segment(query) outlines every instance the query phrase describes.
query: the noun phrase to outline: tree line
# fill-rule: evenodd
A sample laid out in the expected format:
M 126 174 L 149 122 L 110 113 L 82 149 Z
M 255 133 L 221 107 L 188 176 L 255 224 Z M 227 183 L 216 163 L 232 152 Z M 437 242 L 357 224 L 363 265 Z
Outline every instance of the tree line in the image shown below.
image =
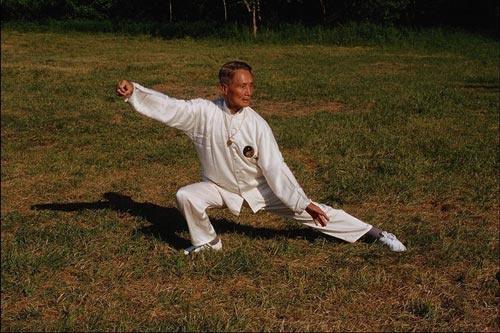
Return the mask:
M 41 21 L 47 19 L 65 20 L 70 19 L 109 20 L 113 21 L 122 20 L 158 22 L 189 22 L 202 21 L 217 24 L 234 23 L 252 26 L 254 34 L 262 27 L 271 27 L 283 24 L 325 25 L 332 26 L 349 22 L 365 22 L 377 24 L 415 27 L 442 26 L 454 26 L 477 29 L 498 29 L 500 8 L 498 0 L 143 0 L 139 1 L 133 0 L 1 0 L 2 20 Z

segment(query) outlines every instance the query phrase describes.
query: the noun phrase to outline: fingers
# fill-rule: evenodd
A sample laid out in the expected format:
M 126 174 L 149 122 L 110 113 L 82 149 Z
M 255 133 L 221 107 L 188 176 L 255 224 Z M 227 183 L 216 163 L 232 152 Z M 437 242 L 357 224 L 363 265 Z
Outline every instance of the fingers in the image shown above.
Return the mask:
M 318 207 L 317 215 L 316 218 L 321 226 L 325 227 L 329 221 L 329 217 L 327 216 L 325 212 Z
M 319 207 L 312 203 L 310 203 L 306 209 L 306 211 L 310 214 L 313 219 L 313 222 L 317 225 L 326 226 L 329 221 L 329 219 L 325 212 Z
M 133 90 L 133 87 L 131 83 L 126 80 L 123 80 L 119 82 L 116 89 L 116 94 L 119 96 L 123 97 L 127 97 L 132 94 Z
M 325 215 L 319 215 L 320 220 L 320 224 L 324 227 L 326 226 L 329 221 L 328 217 Z
M 314 221 L 315 225 L 320 225 L 324 227 L 328 224 L 329 220 L 329 218 L 324 214 L 318 213 L 313 219 L 313 223 Z
M 117 94 L 120 96 L 125 96 L 127 92 L 127 88 L 126 81 L 125 82 L 124 80 L 120 82 L 117 87 Z

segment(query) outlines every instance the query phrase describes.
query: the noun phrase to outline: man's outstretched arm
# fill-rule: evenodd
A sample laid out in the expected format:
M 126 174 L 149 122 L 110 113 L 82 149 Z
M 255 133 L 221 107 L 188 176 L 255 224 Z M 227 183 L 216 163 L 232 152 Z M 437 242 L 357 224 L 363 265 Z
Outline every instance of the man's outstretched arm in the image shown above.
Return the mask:
M 195 123 L 194 119 L 207 105 L 207 101 L 199 99 L 193 100 L 184 100 L 176 99 L 158 91 L 144 87 L 137 83 L 125 80 L 121 80 L 116 87 L 116 95 L 123 98 L 127 102 L 138 112 L 148 117 L 159 121 L 171 127 L 181 130 L 186 133 L 191 131 Z

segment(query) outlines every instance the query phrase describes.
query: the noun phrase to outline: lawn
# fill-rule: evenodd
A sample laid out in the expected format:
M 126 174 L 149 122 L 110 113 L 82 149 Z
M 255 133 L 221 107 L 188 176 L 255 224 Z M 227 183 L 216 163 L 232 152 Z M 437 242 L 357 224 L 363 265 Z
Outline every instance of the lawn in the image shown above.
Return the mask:
M 454 33 L 445 45 L 430 43 L 432 35 L 414 43 L 352 46 L 233 43 L 221 40 L 164 40 L 150 37 L 76 33 L 25 32 L 2 30 L 1 51 L 1 196 L 1 331 L 497 331 L 500 290 L 498 214 L 499 52 L 497 41 L 472 35 Z M 199 180 L 200 168 L 191 143 L 182 133 L 139 115 L 113 93 L 119 79 L 127 79 L 180 98 L 218 98 L 217 73 L 221 63 L 236 59 L 249 62 L 255 69 L 256 91 L 253 107 L 269 121 L 285 159 L 308 195 L 398 235 L 408 248 L 406 253 L 394 253 L 374 242 L 343 243 L 267 213 L 252 214 L 246 207 L 238 218 L 223 209 L 208 212 L 225 246 L 222 252 L 185 257 L 180 249 L 190 244 L 188 230 L 174 203 L 177 188 Z

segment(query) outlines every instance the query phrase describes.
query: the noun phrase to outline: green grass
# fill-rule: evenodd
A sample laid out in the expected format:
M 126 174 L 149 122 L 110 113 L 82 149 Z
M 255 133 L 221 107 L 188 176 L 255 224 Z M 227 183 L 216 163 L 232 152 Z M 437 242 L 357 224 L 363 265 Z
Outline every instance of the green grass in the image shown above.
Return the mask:
M 499 52 L 497 42 L 469 34 L 443 33 L 448 43 L 440 44 L 440 35 L 420 34 L 418 44 L 410 37 L 400 43 L 377 43 L 346 46 L 231 42 L 226 40 L 161 40 L 152 37 L 78 33 L 30 32 L 8 29 L 2 30 L 2 159 L 2 274 L 2 331 L 492 331 L 498 328 L 499 267 L 498 262 L 498 162 Z M 361 242 L 347 245 L 266 213 L 253 214 L 246 208 L 238 218 L 223 210 L 209 211 L 213 222 L 224 243 L 224 251 L 186 258 L 179 250 L 190 243 L 187 229 L 174 203 L 177 188 L 199 180 L 200 168 L 190 142 L 182 134 L 137 114 L 114 95 L 114 85 L 124 77 L 180 98 L 217 97 L 216 76 L 220 64 L 233 59 L 246 60 L 255 67 L 256 91 L 254 106 L 271 124 L 284 156 L 307 193 L 316 200 L 344 209 L 357 217 L 398 234 L 410 251 L 397 255 L 377 244 Z

